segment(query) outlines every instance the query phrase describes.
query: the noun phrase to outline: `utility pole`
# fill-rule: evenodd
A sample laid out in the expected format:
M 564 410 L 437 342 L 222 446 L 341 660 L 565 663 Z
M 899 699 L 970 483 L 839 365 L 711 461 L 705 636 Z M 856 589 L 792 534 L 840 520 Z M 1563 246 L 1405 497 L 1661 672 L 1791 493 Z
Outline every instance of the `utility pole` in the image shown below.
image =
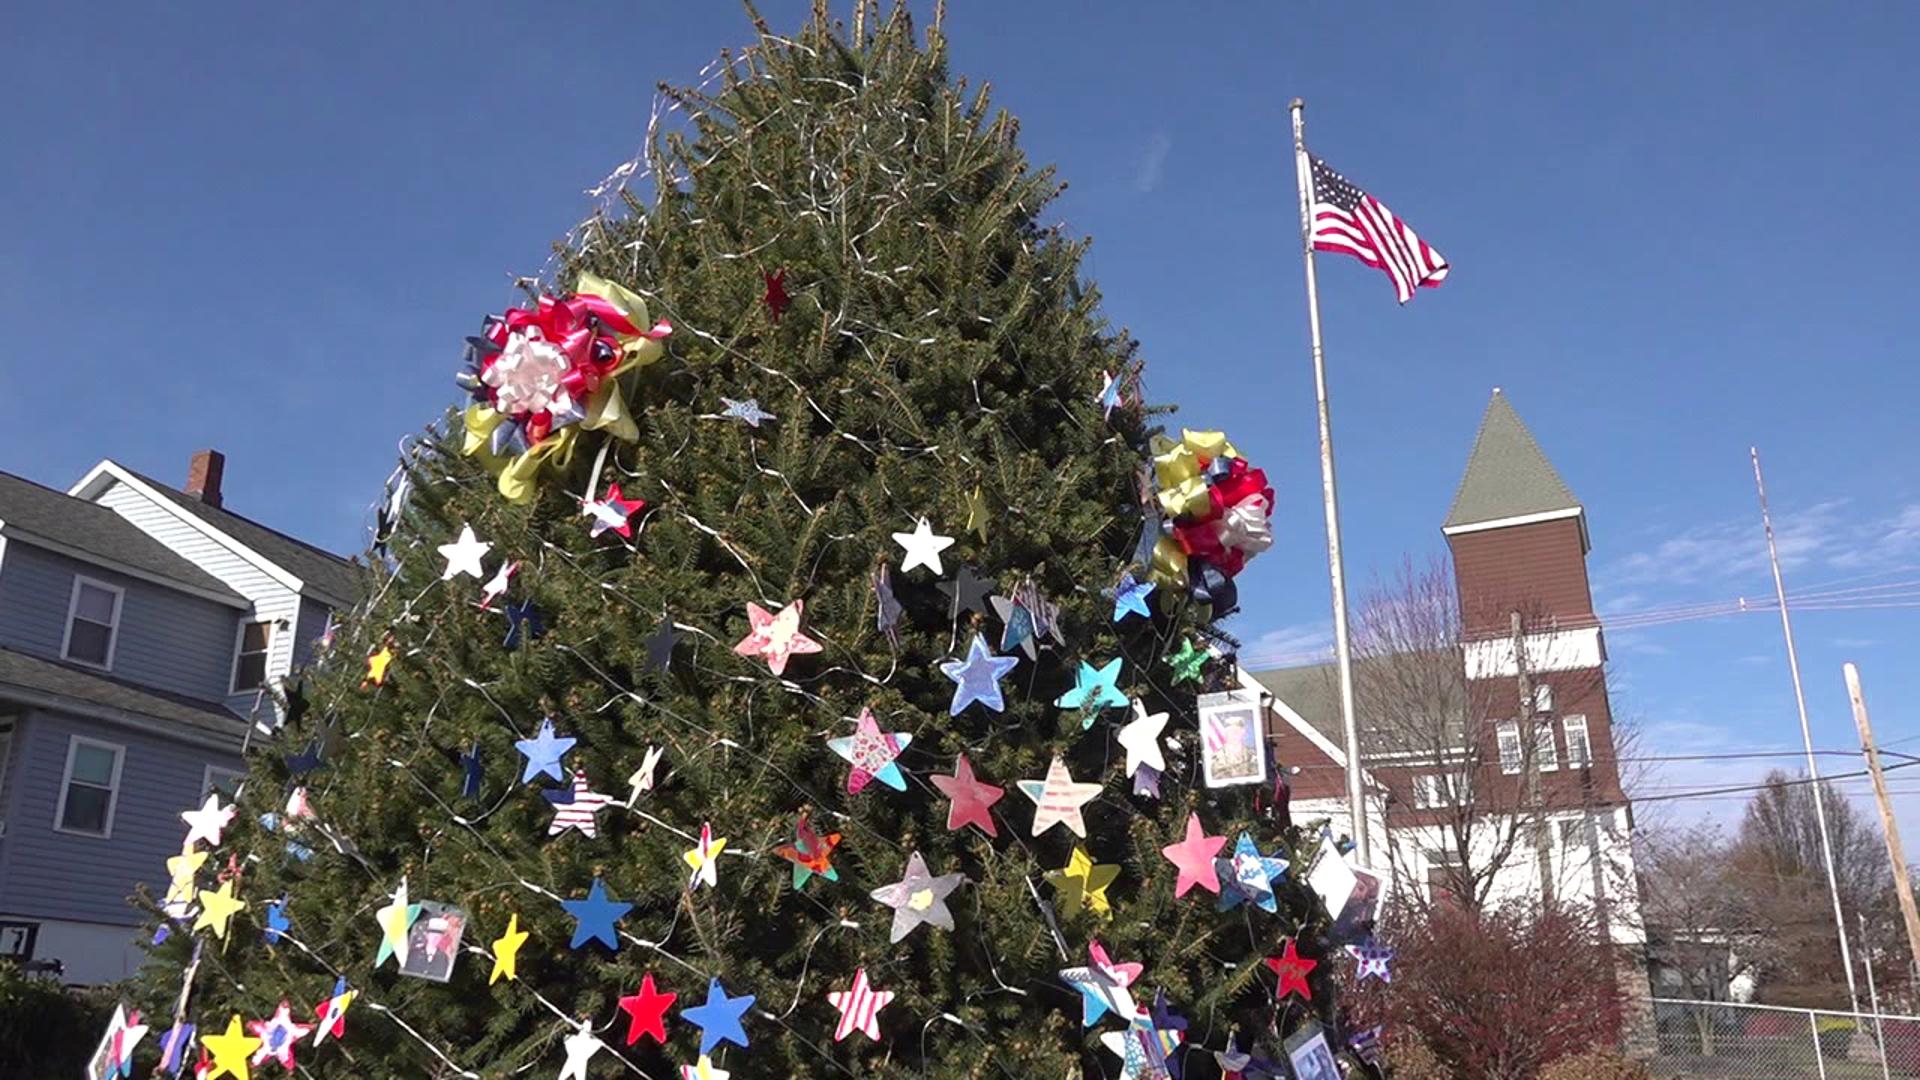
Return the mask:
M 1917 909 L 1906 861 L 1870 722 L 1857 667 L 1849 661 L 1843 668 L 1854 717 L 1861 737 L 1863 752 L 1876 794 L 1895 885 L 1914 961 L 1920 966 L 1920 913 Z
M 1538 753 L 1540 743 L 1533 688 L 1527 666 L 1522 618 L 1518 610 L 1511 612 L 1510 625 L 1514 649 L 1519 702 L 1520 729 L 1523 734 L 1522 758 L 1527 800 L 1532 819 L 1531 824 L 1543 903 L 1551 905 L 1554 897 L 1551 851 L 1552 838 L 1544 820 Z
M 1784 587 L 1757 448 L 1750 448 L 1767 547 L 1783 628 L 1791 677 L 1802 733 L 1818 828 L 1838 936 L 1840 957 L 1845 972 L 1852 1010 L 1858 1014 L 1860 1005 L 1851 958 L 1851 952 L 1839 894 L 1833 851 L 1826 815 L 1824 797 L 1812 744 L 1808 715 Z

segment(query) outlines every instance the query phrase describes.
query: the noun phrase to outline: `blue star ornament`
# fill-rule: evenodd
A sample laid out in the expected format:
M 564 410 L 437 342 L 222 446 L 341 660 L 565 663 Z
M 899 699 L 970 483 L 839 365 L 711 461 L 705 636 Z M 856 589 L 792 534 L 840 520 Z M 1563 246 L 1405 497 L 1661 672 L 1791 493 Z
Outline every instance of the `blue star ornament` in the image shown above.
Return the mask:
M 941 662 L 941 671 L 957 685 L 950 707 L 950 716 L 957 716 L 971 704 L 977 701 L 993 712 L 1003 712 L 1005 705 L 999 681 L 1018 664 L 1018 658 L 995 656 L 982 637 L 977 632 L 970 643 L 967 659 Z
M 615 924 L 633 908 L 633 904 L 608 899 L 602 880 L 596 876 L 585 900 L 561 900 L 561 906 L 578 921 L 569 947 L 576 950 L 590 940 L 600 940 L 610 951 L 619 951 L 619 940 Z
M 286 912 L 287 898 L 284 894 L 269 906 L 266 918 L 266 928 L 262 936 L 268 945 L 277 945 L 284 933 L 290 929 L 291 924 Z
M 750 398 L 743 401 L 722 397 L 725 408 L 723 415 L 728 418 L 740 420 L 756 430 L 764 420 L 778 419 L 775 415 L 763 410 L 756 399 Z
M 1055 704 L 1059 708 L 1084 710 L 1083 728 L 1090 728 L 1094 719 L 1101 710 L 1111 707 L 1125 707 L 1129 700 L 1116 686 L 1123 662 L 1122 658 L 1117 658 L 1098 668 L 1084 661 L 1080 662 L 1074 687 L 1056 699 Z
M 521 783 L 526 783 L 543 774 L 563 782 L 568 781 L 561 764 L 561 759 L 578 741 L 573 737 L 556 738 L 552 718 L 544 718 L 541 723 L 535 738 L 516 740 L 516 749 L 526 757 Z
M 508 625 L 503 645 L 506 650 L 514 650 L 523 640 L 535 640 L 543 636 L 545 630 L 543 621 L 530 599 L 516 604 L 507 604 L 502 608 Z
M 723 1041 L 730 1041 L 744 1049 L 750 1042 L 740 1022 L 742 1016 L 756 1001 L 754 994 L 729 998 L 718 978 L 711 978 L 707 998 L 702 1005 L 682 1011 L 680 1018 L 701 1028 L 700 1055 L 706 1056 Z
M 1121 579 L 1119 583 L 1111 592 L 1114 602 L 1112 621 L 1118 624 L 1130 614 L 1137 614 L 1146 618 L 1152 618 L 1145 599 L 1155 591 L 1155 584 L 1151 581 L 1139 581 L 1129 571 Z
M 321 754 L 321 746 L 318 740 L 309 742 L 306 748 L 298 754 L 286 755 L 286 762 L 290 775 L 297 778 L 326 767 Z
M 1216 909 L 1223 911 L 1229 910 L 1244 902 L 1250 902 L 1268 912 L 1277 912 L 1277 901 L 1271 884 L 1283 877 L 1289 864 L 1286 859 L 1262 855 L 1247 832 L 1242 832 L 1237 839 L 1232 857 L 1214 862 L 1223 886 Z
M 478 800 L 481 795 L 484 776 L 484 770 L 480 758 L 480 748 L 477 739 L 472 745 L 469 751 L 460 755 L 460 764 L 463 770 L 461 796 Z

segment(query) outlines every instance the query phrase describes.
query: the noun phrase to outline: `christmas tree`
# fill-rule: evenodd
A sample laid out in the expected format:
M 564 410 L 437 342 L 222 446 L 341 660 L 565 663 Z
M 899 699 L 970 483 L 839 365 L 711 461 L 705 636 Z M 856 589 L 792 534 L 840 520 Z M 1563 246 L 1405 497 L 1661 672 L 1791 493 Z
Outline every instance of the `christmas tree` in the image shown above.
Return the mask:
M 1257 712 L 1221 724 L 1212 762 L 1196 720 L 1198 695 L 1232 685 L 1231 641 L 1212 624 L 1233 608 L 1233 574 L 1266 544 L 1272 492 L 1220 432 L 1165 433 L 1140 394 L 1142 362 L 1078 269 L 1086 245 L 1039 221 L 1061 184 L 1016 147 L 1017 122 L 949 74 L 938 25 L 920 41 L 903 10 L 841 28 L 822 11 L 795 37 L 768 31 L 701 89 L 672 89 L 616 204 L 569 237 L 544 285 L 468 341 L 468 407 L 422 438 L 384 504 L 366 596 L 289 699 L 287 724 L 259 754 L 233 808 L 203 807 L 164 899 L 142 1001 L 168 1069 L 298 1065 L 314 1076 L 836 1076 L 1285 1075 L 1283 1039 L 1314 1022 L 1344 1051 L 1325 905 L 1304 880 L 1324 841 L 1287 821 L 1273 782 L 1211 787 L 1203 779 L 1265 777 Z

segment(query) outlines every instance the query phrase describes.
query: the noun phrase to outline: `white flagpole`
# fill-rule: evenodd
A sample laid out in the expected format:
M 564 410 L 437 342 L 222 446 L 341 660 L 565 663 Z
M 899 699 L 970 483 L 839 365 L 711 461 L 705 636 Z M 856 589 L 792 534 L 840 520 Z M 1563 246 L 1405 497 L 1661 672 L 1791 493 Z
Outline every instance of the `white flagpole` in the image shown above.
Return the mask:
M 1363 865 L 1372 866 L 1364 793 L 1360 746 L 1355 713 L 1351 655 L 1326 375 L 1322 342 L 1312 230 L 1313 183 L 1309 156 L 1304 143 L 1304 101 L 1296 97 L 1290 105 L 1298 184 L 1312 354 L 1318 410 L 1320 456 L 1332 597 L 1333 622 L 1343 728 L 1347 759 L 1346 777 L 1355 860 Z

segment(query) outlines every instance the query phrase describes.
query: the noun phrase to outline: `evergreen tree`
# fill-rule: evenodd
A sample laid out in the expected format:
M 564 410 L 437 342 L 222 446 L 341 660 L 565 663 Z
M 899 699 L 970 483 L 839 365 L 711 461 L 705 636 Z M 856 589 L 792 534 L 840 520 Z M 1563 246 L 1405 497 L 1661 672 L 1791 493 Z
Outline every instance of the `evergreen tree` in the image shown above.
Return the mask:
M 1217 636 L 1202 589 L 1162 558 L 1147 617 L 1116 618 L 1115 596 L 1160 531 L 1151 457 L 1182 458 L 1181 444 L 1154 443 L 1133 342 L 1106 324 L 1079 264 L 1086 245 L 1039 221 L 1060 184 L 1016 147 L 1017 122 L 948 74 L 938 26 L 919 44 L 903 10 L 850 35 L 820 13 L 793 39 L 767 31 L 707 89 L 663 91 L 681 119 L 649 137 L 651 192 L 591 221 L 562 251 L 550 294 L 599 298 L 565 312 L 604 377 L 522 426 L 492 404 L 535 387 L 493 385 L 477 371 L 510 355 L 525 373 L 558 353 L 498 351 L 505 326 L 474 342 L 476 404 L 423 439 L 362 605 L 342 622 L 272 752 L 257 753 L 234 820 L 174 912 L 228 883 L 247 907 L 226 927 L 175 922 L 146 973 L 146 1009 L 158 1035 L 187 976 L 189 1016 L 205 1036 L 272 1015 L 283 998 L 306 1024 L 342 979 L 355 992 L 341 1036 L 296 1052 L 312 1076 L 543 1076 L 586 1048 L 581 1020 L 606 1044 L 585 1075 L 673 1075 L 726 1027 L 725 1009 L 697 1013 L 716 978 L 725 998 L 754 997 L 738 1018 L 749 1045 L 705 1047 L 732 1076 L 1113 1076 L 1123 1065 L 1100 1039 L 1137 1021 L 1172 1044 L 1173 1021 L 1144 1019 L 1158 992 L 1190 1022 L 1172 1058 L 1191 1078 L 1214 1075 L 1232 1032 L 1257 1063 L 1311 1017 L 1340 1037 L 1323 905 L 1301 879 L 1321 839 L 1255 807 L 1261 787 L 1203 788 L 1194 696 L 1231 678 L 1230 660 L 1193 658 Z M 1179 874 L 1161 849 L 1181 842 L 1194 813 L 1227 859 L 1242 831 L 1293 869 L 1272 881 L 1276 913 L 1249 902 L 1219 911 L 1217 876 L 1176 896 Z M 1037 806 L 1018 786 L 1060 772 L 1087 791 L 1084 841 L 1062 823 L 1032 835 Z M 411 925 L 410 967 L 433 967 L 452 927 L 400 904 L 450 904 L 466 916 L 449 982 L 403 976 L 381 942 Z M 1121 725 L 1169 712 L 1158 797 L 1134 793 Z M 616 1006 L 647 980 L 674 995 L 662 1047 Z M 829 1003 L 862 973 L 871 990 L 891 993 L 872 1038 Z M 1063 981 L 1096 943 L 1114 963 L 1143 965 L 1130 989 Z M 1280 996 L 1269 966 L 1287 938 L 1311 960 L 1311 998 Z M 779 662 L 735 648 L 764 620 L 818 643 Z M 562 903 L 602 898 L 632 907 L 614 923 L 619 948 L 578 936 L 595 928 Z M 972 820 L 940 779 L 966 768 L 1005 794 Z M 921 524 L 951 539 L 933 571 L 893 538 Z M 478 577 L 447 575 L 467 527 L 485 545 Z M 1117 688 L 1068 708 L 1086 676 L 1117 659 Z M 959 709 L 951 669 L 969 658 L 986 698 Z M 516 561 L 505 595 L 483 607 L 481 585 Z M 543 720 L 567 752 L 542 776 Z M 707 828 L 719 851 L 704 881 L 696 851 Z M 566 800 L 576 774 L 611 801 Z M 862 773 L 829 743 L 879 731 L 854 749 Z M 931 881 L 872 898 L 923 864 Z M 501 969 L 510 928 L 528 934 Z M 1115 1009 L 1083 1025 L 1092 998 Z M 1005 623 L 1037 622 L 1026 644 Z

